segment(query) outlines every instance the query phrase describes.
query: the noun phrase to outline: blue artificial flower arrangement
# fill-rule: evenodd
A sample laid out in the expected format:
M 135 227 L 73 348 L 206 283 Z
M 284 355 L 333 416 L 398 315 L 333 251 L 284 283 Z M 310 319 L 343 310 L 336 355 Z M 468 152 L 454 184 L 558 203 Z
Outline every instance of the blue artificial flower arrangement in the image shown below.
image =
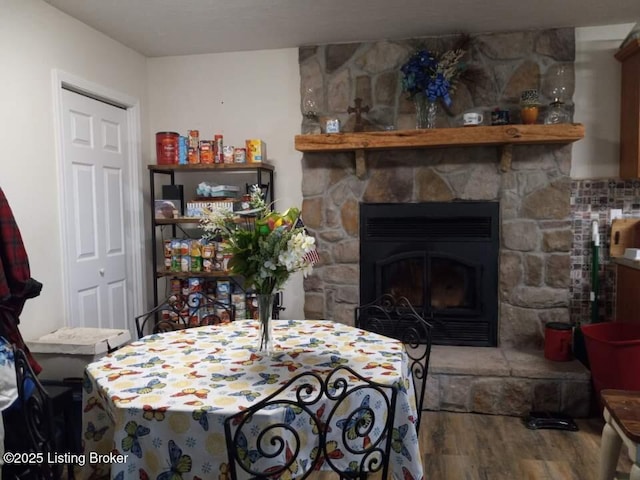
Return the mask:
M 467 50 L 457 48 L 438 54 L 422 49 L 412 54 L 408 60 L 401 68 L 403 75 L 402 83 L 403 89 L 412 98 L 419 94 L 424 94 L 430 102 L 435 102 L 438 98 L 442 99 L 446 106 L 450 106 L 452 102 L 450 95 L 455 89 L 457 81 L 466 67 L 462 60 Z

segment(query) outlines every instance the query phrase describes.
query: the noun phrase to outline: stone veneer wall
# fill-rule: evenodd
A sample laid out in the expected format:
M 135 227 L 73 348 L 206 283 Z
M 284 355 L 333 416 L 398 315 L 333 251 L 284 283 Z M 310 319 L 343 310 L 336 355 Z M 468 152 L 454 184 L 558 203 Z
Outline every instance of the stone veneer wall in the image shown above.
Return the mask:
M 492 147 L 396 150 L 367 153 L 367 174 L 361 179 L 355 176 L 353 154 L 305 154 L 303 160 L 303 215 L 306 225 L 317 240 L 321 262 L 305 282 L 305 318 L 330 318 L 345 323 L 353 323 L 353 311 L 359 300 L 359 202 L 403 202 L 450 201 L 455 199 L 500 201 L 501 223 L 499 346 L 541 348 L 545 322 L 569 320 L 570 255 L 572 243 L 570 189 L 571 145 L 515 146 L 511 171 L 502 173 L 498 166 L 499 150 Z M 301 91 L 312 89 L 324 115 L 318 120 L 304 119 L 302 133 L 316 131 L 326 117 L 339 117 L 347 131 L 351 123 L 344 112 L 357 96 L 373 107 L 367 117 L 367 129 L 414 128 L 413 106 L 401 92 L 399 68 L 416 46 L 417 39 L 402 42 L 382 42 L 305 47 L 300 49 Z M 462 83 L 454 95 L 451 112 L 440 111 L 438 126 L 458 125 L 460 113 L 471 109 L 488 111 L 496 106 L 512 109 L 512 119 L 517 120 L 517 103 L 520 91 L 527 88 L 544 89 L 544 74 L 560 63 L 572 68 L 575 54 L 573 28 L 519 33 L 478 35 L 472 38 L 470 63 L 475 73 L 473 81 Z M 454 39 L 449 37 L 423 39 L 430 48 L 448 49 Z
M 324 128 L 326 118 L 339 118 L 344 131 L 353 131 L 354 116 L 347 113 L 348 106 L 354 106 L 354 99 L 358 97 L 371 108 L 365 116 L 365 130 L 415 129 L 415 109 L 402 90 L 400 68 L 418 47 L 436 51 L 444 51 L 453 47 L 459 36 L 443 36 L 398 41 L 384 41 L 369 43 L 353 43 L 303 47 L 298 50 L 301 79 L 301 97 L 316 100 L 319 118 L 304 118 L 301 133 L 317 133 Z M 437 127 L 461 126 L 461 114 L 469 110 L 486 112 L 484 123 L 489 124 L 489 111 L 497 107 L 510 110 L 512 123 L 519 123 L 519 97 L 523 89 L 539 89 L 542 106 L 539 121 L 543 118 L 545 107 L 551 100 L 549 93 L 557 67 L 564 66 L 566 70 L 567 106 L 571 109 L 574 84 L 575 37 L 573 29 L 553 29 L 549 30 L 477 35 L 471 38 L 469 53 L 464 59 L 470 68 L 452 96 L 453 102 L 449 110 L 439 109 Z

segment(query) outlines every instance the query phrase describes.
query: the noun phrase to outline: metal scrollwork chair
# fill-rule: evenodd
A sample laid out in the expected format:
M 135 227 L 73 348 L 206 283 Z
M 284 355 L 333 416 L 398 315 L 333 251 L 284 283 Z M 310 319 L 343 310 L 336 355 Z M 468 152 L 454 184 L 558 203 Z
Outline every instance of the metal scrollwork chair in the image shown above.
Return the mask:
M 6 463 L 2 470 L 3 477 L 7 479 L 42 480 L 58 480 L 62 477 L 64 464 L 48 462 L 49 455 L 62 451 L 63 440 L 59 429 L 56 428 L 54 421 L 54 411 L 51 398 L 33 371 L 24 352 L 16 348 L 14 352 L 14 356 L 18 397 L 14 404 L 3 412 L 5 427 L 5 451 L 25 454 L 33 459 L 30 463 Z M 69 477 L 72 477 L 71 465 L 67 465 Z
M 355 308 L 355 325 L 359 328 L 400 340 L 404 345 L 407 353 L 415 391 L 417 412 L 416 429 L 419 431 L 424 402 L 432 343 L 432 325 L 420 315 L 405 297 L 396 298 L 389 294 L 385 294 L 373 302 Z
M 187 295 L 172 295 L 160 305 L 145 313 L 135 317 L 135 322 L 138 339 L 149 333 L 159 333 L 196 327 L 230 322 L 235 320 L 235 306 L 217 301 L 215 298 L 202 293 L 194 293 Z
M 366 379 L 350 368 L 342 366 L 330 371 L 327 375 L 311 372 L 298 374 L 261 401 L 225 419 L 224 426 L 231 480 L 248 477 L 254 479 L 305 478 L 325 464 L 343 479 L 364 479 L 369 474 L 381 472 L 383 480 L 387 478 L 391 448 L 393 423 L 398 387 L 380 384 Z

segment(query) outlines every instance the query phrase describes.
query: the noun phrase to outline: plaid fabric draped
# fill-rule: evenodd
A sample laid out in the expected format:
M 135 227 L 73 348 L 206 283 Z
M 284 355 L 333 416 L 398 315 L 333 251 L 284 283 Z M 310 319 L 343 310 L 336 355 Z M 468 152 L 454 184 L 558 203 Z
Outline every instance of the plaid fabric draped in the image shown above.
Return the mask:
M 41 369 L 40 365 L 34 360 L 25 344 L 18 327 L 20 314 L 27 299 L 38 296 L 42 287 L 41 283 L 31 278 L 27 253 L 24 247 L 21 235 L 11 209 L 4 193 L 0 187 L 0 334 L 11 343 L 24 350 L 35 373 L 39 373 Z
M 12 295 L 19 295 L 24 292 L 27 280 L 30 278 L 30 271 L 27 254 L 24 248 L 21 235 L 8 202 L 4 193 L 0 187 L 0 303 L 8 301 Z

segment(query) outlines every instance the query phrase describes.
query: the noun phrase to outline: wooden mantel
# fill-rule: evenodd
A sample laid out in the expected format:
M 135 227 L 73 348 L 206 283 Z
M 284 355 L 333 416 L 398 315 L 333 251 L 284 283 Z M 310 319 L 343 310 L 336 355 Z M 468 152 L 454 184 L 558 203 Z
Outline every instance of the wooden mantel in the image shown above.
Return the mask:
M 356 173 L 360 178 L 365 174 L 364 152 L 368 150 L 410 149 L 446 147 L 494 146 L 502 146 L 501 159 L 501 169 L 506 172 L 510 168 L 513 145 L 550 144 L 565 144 L 574 142 L 584 137 L 584 126 L 579 124 L 482 126 L 447 128 L 328 134 L 295 135 L 295 149 L 304 152 L 335 152 L 354 151 L 356 159 Z

